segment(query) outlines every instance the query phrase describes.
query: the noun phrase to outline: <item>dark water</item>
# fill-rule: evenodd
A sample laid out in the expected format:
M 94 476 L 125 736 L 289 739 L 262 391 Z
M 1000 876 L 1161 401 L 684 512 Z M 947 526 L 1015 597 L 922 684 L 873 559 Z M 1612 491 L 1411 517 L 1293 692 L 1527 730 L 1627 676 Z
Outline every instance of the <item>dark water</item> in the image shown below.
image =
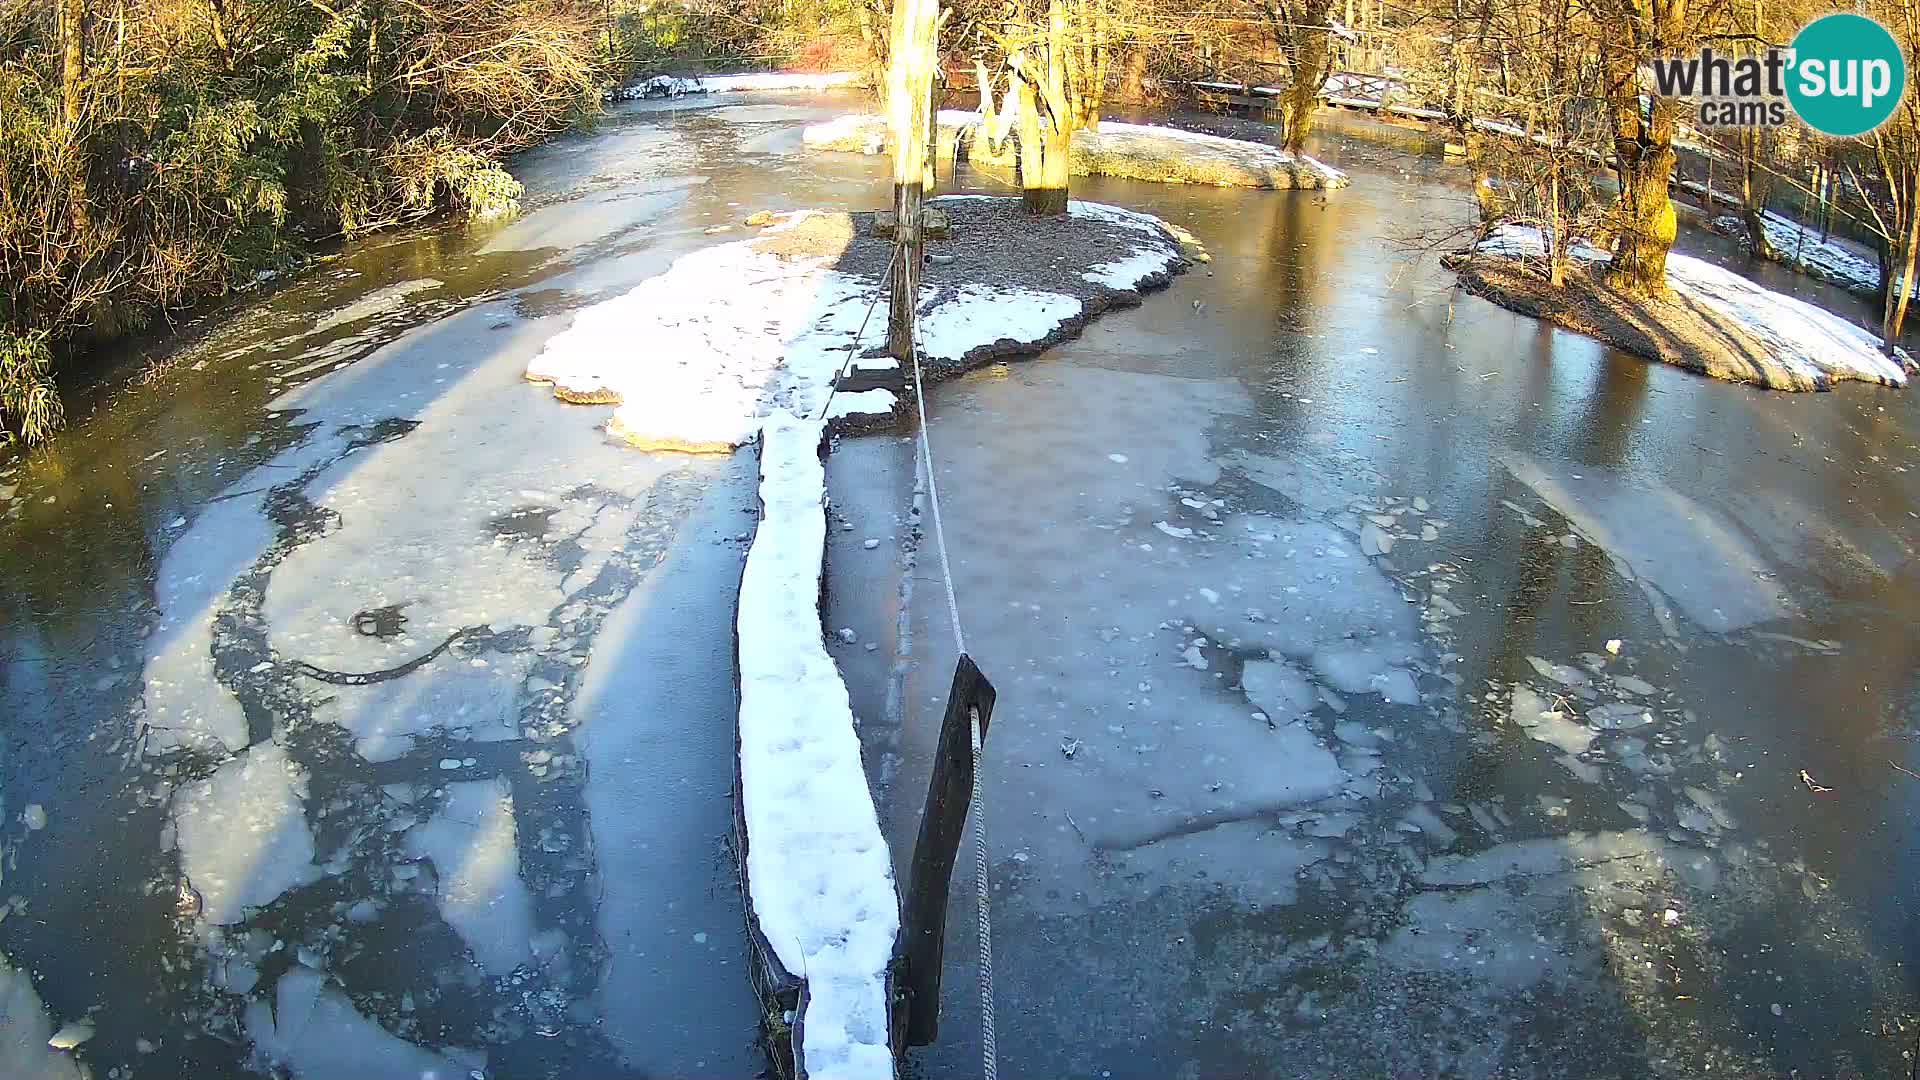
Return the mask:
M 1356 181 L 1331 197 L 1086 181 L 1076 193 L 1157 212 L 1200 235 L 1216 261 L 1041 360 L 943 387 L 932 402 L 970 632 L 1004 694 L 992 766 L 1003 1068 L 1009 1075 L 1507 1075 L 1896 1074 L 1912 1044 L 1915 868 L 1916 722 L 1914 399 L 1857 385 L 1823 396 L 1768 394 L 1655 368 L 1454 293 L 1418 240 L 1467 212 L 1463 176 L 1388 136 L 1325 134 L 1319 151 Z M 800 153 L 799 126 L 851 106 L 825 99 L 714 100 L 683 109 L 638 105 L 519 161 L 528 211 L 510 223 L 385 235 L 147 346 L 165 373 L 83 394 L 73 427 L 44 451 L 0 466 L 0 733 L 2 952 L 61 1023 L 91 1017 L 97 1033 L 77 1055 L 95 1075 L 226 1075 L 263 1066 L 254 1046 L 310 1075 L 414 1075 L 424 1046 L 454 1075 L 750 1075 L 761 1068 L 728 849 L 732 697 L 727 624 L 751 498 L 749 464 L 636 455 L 600 437 L 601 410 L 561 406 L 519 374 L 581 305 L 619 294 L 758 208 L 879 203 L 875 160 Z M 832 620 L 902 649 L 910 673 L 892 685 L 885 654 L 845 658 L 871 754 L 898 851 L 917 813 L 931 699 L 945 690 L 937 590 L 922 558 L 899 639 L 892 590 L 848 574 Z M 1264 634 L 1308 656 L 1350 651 L 1416 678 L 1412 704 L 1358 692 L 1311 711 L 1267 766 L 1211 791 L 1221 761 L 1272 755 L 1238 685 Z M 1589 690 L 1618 696 L 1617 674 L 1646 681 L 1660 720 L 1636 754 L 1608 732 L 1574 771 L 1507 718 L 1516 684 L 1547 684 L 1527 658 L 1573 666 L 1623 641 Z M 843 507 L 905 513 L 912 460 L 884 438 L 841 450 L 833 482 Z M 1286 530 L 1326 551 L 1386 500 L 1440 536 L 1334 566 L 1283 560 Z M 973 1073 L 970 943 L 949 945 L 948 1029 L 926 1072 Z M 1215 529 L 1189 501 L 1254 525 L 1203 554 L 1153 527 Z M 1837 310 L 1860 311 L 1846 295 L 1763 264 L 1743 271 Z M 1541 879 L 1448 862 L 1492 853 Z M 1269 630 L 1230 626 L 1217 612 L 1258 606 Z M 1521 932 L 1552 958 L 1513 957 Z M 1717 237 L 1682 245 L 1733 258 Z

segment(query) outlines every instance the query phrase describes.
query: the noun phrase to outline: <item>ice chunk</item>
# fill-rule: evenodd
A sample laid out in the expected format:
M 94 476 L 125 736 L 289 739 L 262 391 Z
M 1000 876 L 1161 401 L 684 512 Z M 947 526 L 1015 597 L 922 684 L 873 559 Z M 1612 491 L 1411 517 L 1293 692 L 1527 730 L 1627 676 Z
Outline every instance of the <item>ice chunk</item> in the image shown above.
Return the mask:
M 1250 701 L 1261 709 L 1277 723 L 1285 723 L 1311 711 L 1318 700 L 1311 682 L 1292 665 L 1282 661 L 1249 661 L 1243 666 L 1242 685 Z
M 1570 755 L 1576 755 L 1588 751 L 1597 735 L 1595 731 L 1567 718 L 1562 712 L 1550 708 L 1545 699 L 1530 687 L 1519 685 L 1514 688 L 1510 706 L 1511 719 L 1532 737 L 1555 747 Z
M 267 1062 L 284 1066 L 299 1080 L 454 1080 L 468 1076 L 469 1068 L 396 1037 L 356 1011 L 350 1001 L 321 974 L 297 963 L 281 976 L 276 987 L 274 1006 L 263 1000 L 252 1000 L 245 1013 L 245 1027 L 258 1055 Z
M 1792 607 L 1773 579 L 1769 566 L 1746 536 L 1710 509 L 1660 482 L 1634 483 L 1603 474 L 1555 475 L 1543 464 L 1526 455 L 1512 454 L 1504 458 L 1508 471 L 1578 527 L 1585 536 L 1625 563 L 1633 575 L 1650 583 L 1695 623 L 1708 631 L 1723 633 L 1790 615 Z
M 13 967 L 4 956 L 0 956 L 0 1075 L 12 1080 L 84 1080 L 85 1074 L 76 1059 L 51 1045 L 54 1033 L 52 1022 L 26 971 Z
M 1628 730 L 1652 724 L 1654 720 L 1652 713 L 1640 705 L 1623 702 L 1604 705 L 1588 711 L 1588 718 L 1595 726 L 1604 730 Z
M 443 809 L 407 836 L 408 855 L 432 860 L 440 884 L 436 898 L 440 912 L 490 973 L 503 976 L 530 959 L 529 940 L 532 934 L 532 899 L 519 874 L 515 819 L 510 791 L 502 778 L 450 784 Z
M 315 880 L 320 872 L 314 864 L 314 844 L 305 816 L 306 774 L 276 743 L 261 743 L 230 761 L 205 780 L 182 788 L 175 797 L 172 813 L 182 868 L 202 899 L 202 918 L 221 925 L 239 921 L 246 909 L 267 904 L 289 889 Z

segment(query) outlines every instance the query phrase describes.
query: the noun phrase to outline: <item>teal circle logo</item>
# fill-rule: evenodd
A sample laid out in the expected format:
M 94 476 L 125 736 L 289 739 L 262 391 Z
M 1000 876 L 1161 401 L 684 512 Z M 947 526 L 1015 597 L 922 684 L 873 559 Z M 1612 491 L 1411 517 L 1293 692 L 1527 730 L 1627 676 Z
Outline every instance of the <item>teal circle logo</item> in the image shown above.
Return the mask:
M 1871 131 L 1889 118 L 1907 89 L 1906 62 L 1894 37 L 1877 21 L 1863 16 L 1843 13 L 1826 15 L 1806 25 L 1793 40 L 1787 85 L 1788 100 L 1801 119 L 1816 131 L 1833 137 L 1854 137 Z

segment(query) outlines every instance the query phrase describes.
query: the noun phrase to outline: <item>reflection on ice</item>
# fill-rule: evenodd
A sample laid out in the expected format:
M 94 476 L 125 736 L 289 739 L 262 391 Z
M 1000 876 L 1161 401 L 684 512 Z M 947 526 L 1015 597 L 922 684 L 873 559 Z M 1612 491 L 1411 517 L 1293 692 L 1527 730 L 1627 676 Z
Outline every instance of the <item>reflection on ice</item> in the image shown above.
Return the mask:
M 1576 527 L 1587 539 L 1608 552 L 1626 577 L 1648 583 L 1699 627 L 1718 634 L 1781 618 L 1794 610 L 1781 589 L 1772 581 L 1769 566 L 1748 538 L 1711 509 L 1660 483 L 1634 485 L 1608 476 L 1578 474 L 1549 467 L 1529 456 L 1517 453 L 1506 456 L 1507 469 Z M 1658 597 L 1652 597 L 1657 611 L 1665 608 Z

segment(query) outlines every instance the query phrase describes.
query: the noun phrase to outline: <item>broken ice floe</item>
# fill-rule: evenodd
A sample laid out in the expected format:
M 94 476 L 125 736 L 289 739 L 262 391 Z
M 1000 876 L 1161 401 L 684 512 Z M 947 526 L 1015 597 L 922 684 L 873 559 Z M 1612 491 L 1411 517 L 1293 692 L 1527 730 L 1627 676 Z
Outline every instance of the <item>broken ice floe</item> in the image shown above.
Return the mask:
M 428 821 L 415 827 L 407 836 L 408 855 L 431 860 L 439 883 L 435 900 L 442 915 L 490 974 L 503 977 L 530 959 L 529 941 L 533 935 L 532 899 L 521 877 L 512 799 L 504 779 L 449 783 L 443 807 Z
M 268 904 L 291 888 L 311 882 L 319 876 L 312 836 L 305 817 L 306 772 L 275 743 L 261 743 L 233 758 L 206 779 L 184 786 L 174 798 L 172 828 L 183 871 L 200 898 L 201 915 L 208 924 L 223 925 L 239 921 L 249 909 Z

